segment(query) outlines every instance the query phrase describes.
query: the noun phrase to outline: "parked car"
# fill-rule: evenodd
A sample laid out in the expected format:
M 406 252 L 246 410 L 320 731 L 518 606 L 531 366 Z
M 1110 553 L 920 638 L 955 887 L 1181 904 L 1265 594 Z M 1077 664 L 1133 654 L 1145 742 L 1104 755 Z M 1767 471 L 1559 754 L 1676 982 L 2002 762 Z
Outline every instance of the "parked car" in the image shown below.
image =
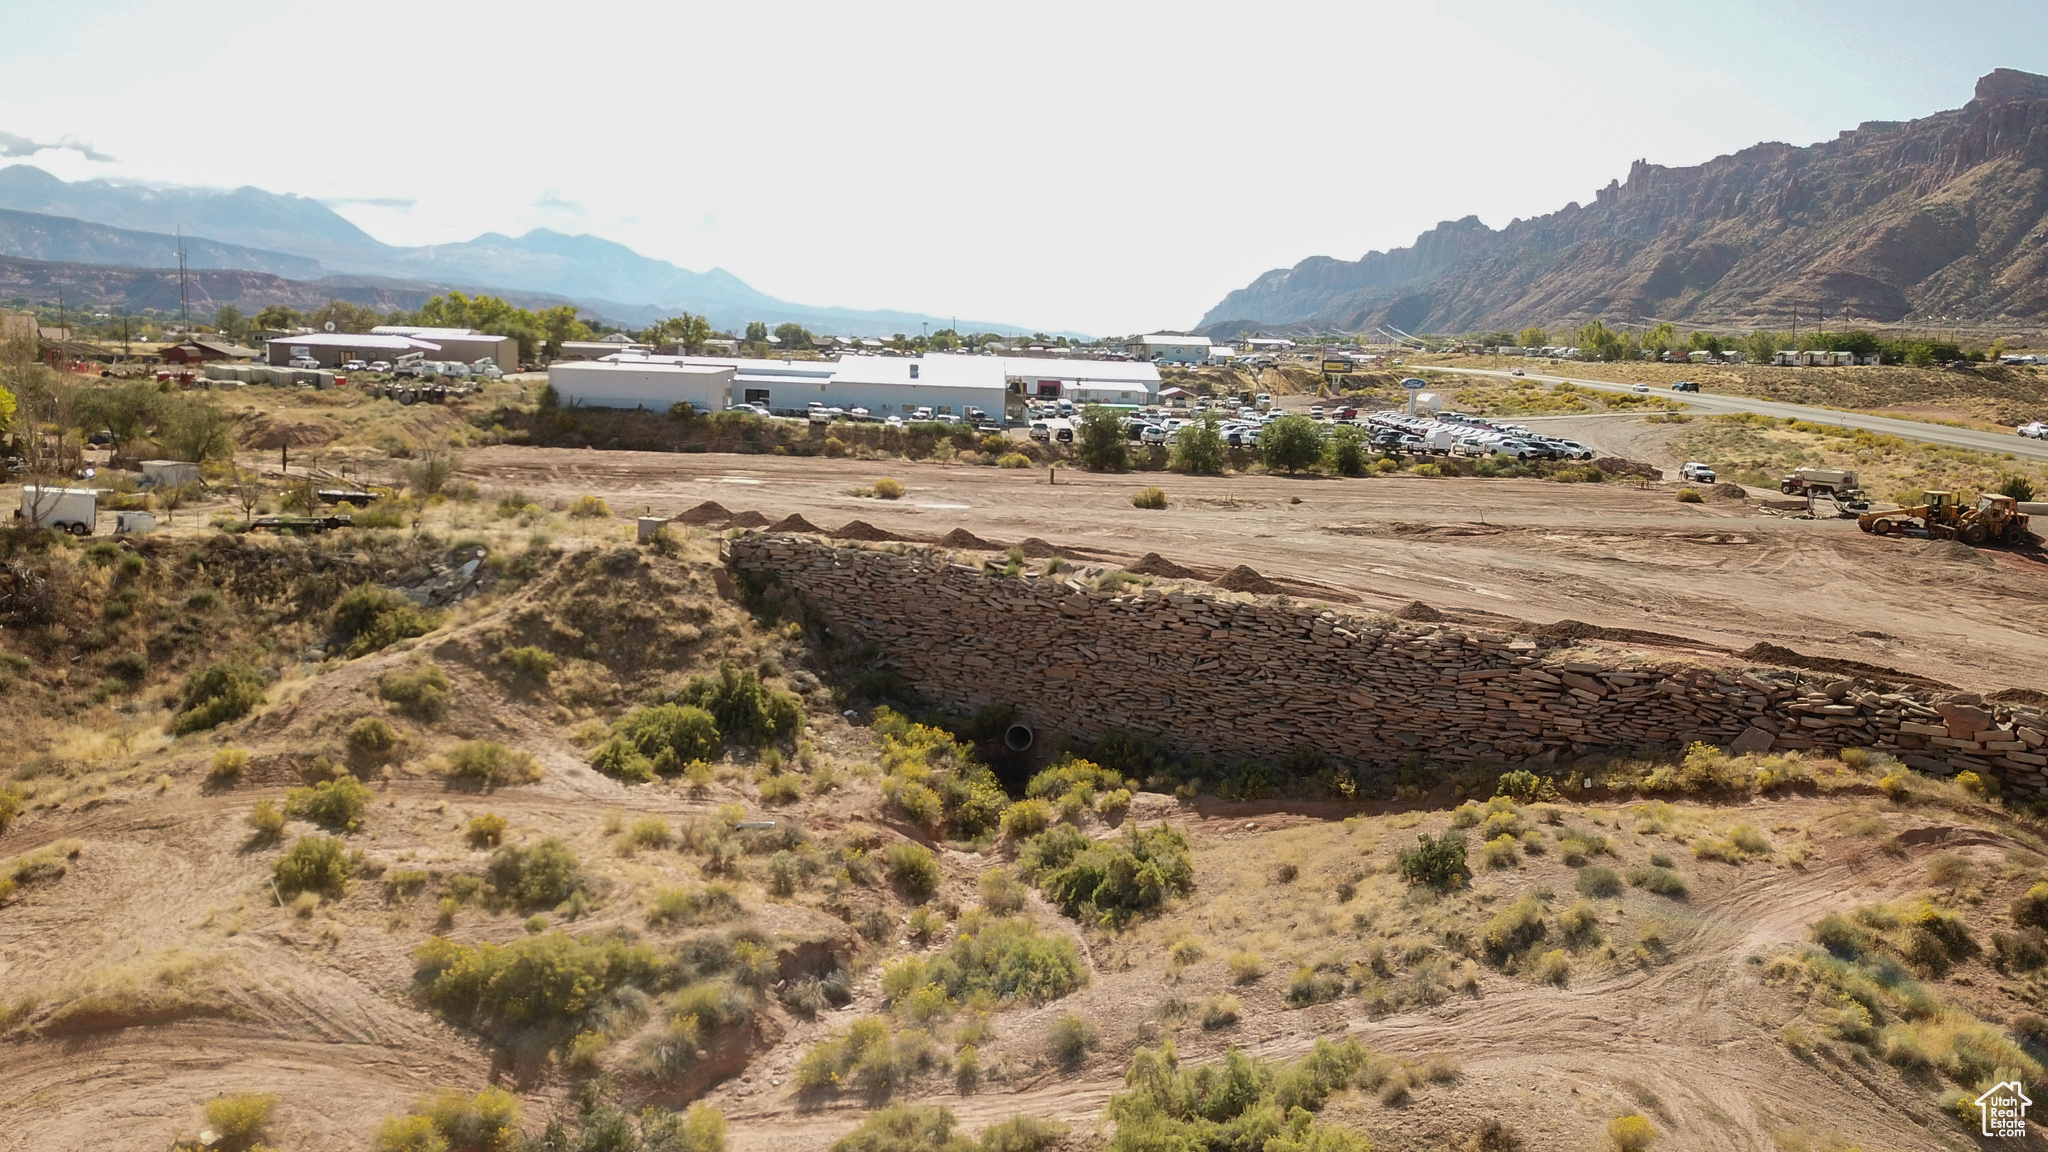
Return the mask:
M 1168 438 L 1167 429 L 1158 425 L 1148 423 L 1141 426 L 1139 436 L 1140 441 L 1147 444 L 1165 444 Z
M 360 359 L 353 359 L 346 362 L 341 365 L 341 370 L 352 372 L 368 370 L 368 364 Z
M 316 370 L 320 368 L 318 360 L 308 357 L 296 357 L 289 360 L 287 366 L 294 369 L 309 370 Z
M 1028 434 L 1030 439 L 1041 441 L 1050 441 L 1050 427 L 1045 421 L 1035 421 L 1030 425 Z
M 1526 441 L 1511 439 L 1505 439 L 1494 444 L 1492 450 L 1496 453 L 1520 459 L 1542 458 L 1545 454 L 1540 448 Z
M 1470 457 L 1483 457 L 1491 454 L 1491 450 L 1487 444 L 1475 438 L 1468 437 L 1459 440 L 1452 445 L 1451 454 L 1455 456 Z
M 883 420 L 886 427 L 899 429 L 904 427 L 904 421 L 900 416 L 892 415 Z
M 1058 441 L 1064 443 L 1071 443 L 1074 439 L 1074 431 L 1070 425 L 1064 425 L 1054 431 L 1054 438 Z
M 386 373 L 391 371 L 391 365 L 388 361 L 378 360 L 369 363 L 366 367 L 368 371 Z
M 2016 430 L 2020 437 L 2048 440 L 2048 422 L 2037 420 L 2028 424 L 2019 426 Z
M 1715 471 L 1711 466 L 1701 462 L 1687 462 L 1680 468 L 1680 479 L 1687 481 L 1710 484 L 1715 483 L 1717 478 Z
M 1698 393 L 1701 389 L 1697 382 L 1689 381 L 1678 381 L 1671 386 L 1673 391 Z
M 1326 413 L 1323 405 L 1318 404 L 1310 406 L 1309 413 L 1310 417 L 1321 420 Z

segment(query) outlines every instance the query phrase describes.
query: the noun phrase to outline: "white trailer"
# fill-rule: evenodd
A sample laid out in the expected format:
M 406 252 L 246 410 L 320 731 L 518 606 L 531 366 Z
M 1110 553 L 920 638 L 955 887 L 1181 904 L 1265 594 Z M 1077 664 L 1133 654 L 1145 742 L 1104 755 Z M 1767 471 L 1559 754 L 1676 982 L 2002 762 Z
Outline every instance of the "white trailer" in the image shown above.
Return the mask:
M 14 518 L 33 527 L 50 527 L 79 536 L 91 536 L 95 529 L 98 493 L 95 489 L 53 488 L 35 485 L 25 485 L 21 487 L 20 506 L 14 513 Z

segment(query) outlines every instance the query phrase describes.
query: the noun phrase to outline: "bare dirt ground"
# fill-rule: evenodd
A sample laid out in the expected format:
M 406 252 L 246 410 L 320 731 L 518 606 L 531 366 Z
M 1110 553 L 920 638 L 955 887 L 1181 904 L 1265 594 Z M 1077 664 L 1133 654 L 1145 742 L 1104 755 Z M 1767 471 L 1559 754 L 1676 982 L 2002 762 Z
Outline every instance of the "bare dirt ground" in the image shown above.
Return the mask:
M 934 540 L 957 526 L 1005 547 L 1035 537 L 1112 564 L 1129 564 L 1150 551 L 1183 565 L 1220 571 L 1241 564 L 1294 583 L 1294 592 L 1383 612 L 1417 600 L 1454 614 L 1548 623 L 1565 620 L 1675 634 L 1736 651 L 1765 640 L 1809 655 L 1855 660 L 1971 688 L 2037 687 L 2048 660 L 2048 625 L 2038 607 L 2048 596 L 2048 565 L 2038 553 L 1958 550 L 1867 536 L 1850 521 L 1799 521 L 1763 514 L 1754 502 L 1677 503 L 1672 487 L 1394 476 L 1360 480 L 1273 476 L 1194 477 L 1061 471 L 1054 486 L 1043 472 L 917 463 L 554 450 L 498 446 L 471 452 L 465 474 L 484 487 L 559 499 L 603 495 L 618 513 L 675 515 L 706 501 L 776 520 L 796 512 L 828 531 L 857 518 L 890 532 Z M 1666 428 L 1618 418 L 1577 417 L 1547 424 L 1667 466 L 1670 452 L 1656 447 Z M 888 474 L 908 487 L 903 499 L 884 502 L 847 493 Z M 1163 512 L 1131 508 L 1129 496 L 1154 482 L 1166 487 L 1172 502 Z

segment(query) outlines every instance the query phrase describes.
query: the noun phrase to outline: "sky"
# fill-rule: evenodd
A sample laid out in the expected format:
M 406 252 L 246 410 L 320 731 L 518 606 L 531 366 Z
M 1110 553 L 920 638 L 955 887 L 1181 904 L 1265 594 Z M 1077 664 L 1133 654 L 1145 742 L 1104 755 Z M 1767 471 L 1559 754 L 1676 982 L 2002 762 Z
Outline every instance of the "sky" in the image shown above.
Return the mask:
M 62 177 L 259 188 L 320 198 L 384 242 L 423 245 L 541 227 L 599 235 L 693 270 L 722 267 L 769 294 L 812 305 L 903 309 L 1099 335 L 1183 327 L 1258 274 L 1317 254 L 1347 258 L 1406 244 L 1438 222 L 1473 214 L 1494 227 L 1587 200 L 1637 160 L 1689 166 L 1766 139 L 1808 145 L 1867 120 L 1908 119 L 1966 103 L 1976 78 L 1998 66 L 2048 73 L 2048 5 L 2035 0 L 1440 0 L 1147 4 L 1070 0 L 1011 3 L 593 0 L 573 5 L 506 0 L 0 0 L 0 164 L 32 162 Z

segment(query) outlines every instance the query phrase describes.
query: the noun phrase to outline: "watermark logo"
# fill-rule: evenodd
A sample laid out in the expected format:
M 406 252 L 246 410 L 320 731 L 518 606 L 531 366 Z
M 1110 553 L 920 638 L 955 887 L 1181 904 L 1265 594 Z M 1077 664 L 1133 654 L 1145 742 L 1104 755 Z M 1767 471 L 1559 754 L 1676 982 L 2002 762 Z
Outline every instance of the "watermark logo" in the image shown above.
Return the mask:
M 2027 1097 L 2018 1081 L 2007 1081 L 1996 1084 L 1977 1098 L 1975 1102 L 1980 1110 L 1982 1135 L 1989 1137 L 2025 1137 L 2027 1132 L 2026 1110 L 2033 1102 Z

